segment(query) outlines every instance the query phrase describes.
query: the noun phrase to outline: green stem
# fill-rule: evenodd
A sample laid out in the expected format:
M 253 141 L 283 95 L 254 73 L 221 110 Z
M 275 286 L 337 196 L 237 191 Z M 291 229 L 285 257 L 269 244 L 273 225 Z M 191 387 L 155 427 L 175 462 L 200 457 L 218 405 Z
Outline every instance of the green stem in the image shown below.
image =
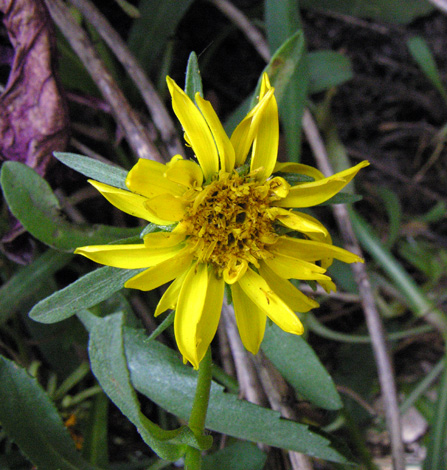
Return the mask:
M 195 435 L 199 437 L 203 434 L 205 427 L 205 423 L 209 401 L 212 376 L 212 363 L 210 350 L 209 348 L 199 366 L 198 378 L 194 400 L 188 425 Z M 201 452 L 200 450 L 189 446 L 186 451 L 185 462 L 185 470 L 200 470 L 202 461 Z

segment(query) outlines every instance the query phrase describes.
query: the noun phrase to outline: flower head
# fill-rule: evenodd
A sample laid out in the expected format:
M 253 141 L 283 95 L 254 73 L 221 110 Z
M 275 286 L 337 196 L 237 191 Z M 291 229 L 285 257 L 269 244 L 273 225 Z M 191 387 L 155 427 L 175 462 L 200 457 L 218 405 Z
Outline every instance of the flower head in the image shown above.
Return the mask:
M 267 317 L 288 333 L 303 334 L 303 327 L 295 312 L 306 312 L 319 305 L 303 293 L 289 280 L 316 281 L 328 291 L 336 289 L 326 271 L 335 258 L 348 263 L 363 261 L 358 256 L 333 245 L 329 233 L 319 221 L 307 214 L 292 209 L 309 207 L 328 200 L 343 188 L 368 161 L 326 178 L 316 169 L 306 165 L 291 163 L 277 163 L 279 131 L 277 103 L 268 78 L 264 73 L 258 102 L 228 138 L 211 104 L 196 93 L 195 104 L 168 76 L 167 81 L 175 113 L 184 128 L 185 139 L 195 153 L 198 163 L 176 154 L 167 165 L 141 158 L 128 174 L 126 181 L 128 191 L 94 181 L 89 181 L 108 201 L 124 212 L 162 226 L 169 226 L 173 230 L 147 233 L 140 244 L 89 246 L 74 251 L 102 264 L 126 269 L 147 268 L 126 282 L 125 287 L 148 291 L 171 281 L 156 309 L 156 316 L 169 309 L 175 309 L 174 329 L 177 343 L 183 358 L 197 368 L 215 334 L 218 325 L 226 284 L 230 287 L 239 333 L 246 348 L 256 355 L 263 338 Z M 289 183 L 298 174 L 302 181 Z

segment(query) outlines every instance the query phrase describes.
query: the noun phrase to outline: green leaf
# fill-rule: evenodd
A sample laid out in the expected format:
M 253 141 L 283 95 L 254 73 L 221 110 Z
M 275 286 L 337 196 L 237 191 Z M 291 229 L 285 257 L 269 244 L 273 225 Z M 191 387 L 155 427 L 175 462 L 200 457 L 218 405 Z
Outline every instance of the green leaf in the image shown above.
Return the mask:
M 285 135 L 289 160 L 299 162 L 301 152 L 301 136 L 302 118 L 307 98 L 308 76 L 307 56 L 303 39 L 300 52 L 292 75 L 284 93 L 284 97 L 280 101 L 279 111 Z M 265 0 L 265 20 L 270 51 L 275 55 L 274 51 L 280 50 L 285 41 L 302 28 L 301 20 L 299 14 L 299 0 L 287 0 L 279 2 L 274 0 Z
M 53 250 L 49 250 L 31 264 L 21 269 L 0 288 L 0 325 L 6 321 L 38 292 L 44 285 L 48 283 L 48 279 L 58 270 L 67 264 L 72 259 L 72 255 L 58 252 Z
M 205 428 L 235 437 L 308 454 L 317 458 L 348 464 L 348 458 L 332 447 L 329 439 L 310 430 L 308 426 L 288 420 L 281 419 L 279 413 L 239 399 L 233 394 L 225 394 L 222 387 L 213 382 Z M 156 341 L 147 341 L 144 333 L 125 327 L 124 341 L 126 355 L 133 385 L 140 392 L 163 408 L 184 420 L 188 419 L 192 406 L 197 377 L 197 373 L 189 367 L 183 365 L 177 354 L 167 347 Z
M 339 192 L 332 197 L 326 201 L 320 204 L 317 205 L 320 206 L 324 206 L 334 204 L 351 204 L 359 201 L 363 198 L 361 195 L 345 193 L 343 192 Z
M 392 23 L 405 24 L 410 22 L 420 16 L 426 15 L 434 10 L 428 1 L 422 0 L 407 0 L 403 2 L 400 0 L 342 0 L 300 0 L 300 6 L 305 9 L 327 10 L 336 12 L 347 15 L 378 20 Z
M 122 238 L 126 238 L 136 235 L 140 232 L 140 228 L 118 228 L 102 225 L 77 225 L 67 222 L 61 214 L 59 202 L 46 181 L 31 168 L 19 162 L 8 161 L 3 164 L 0 179 L 5 198 L 12 213 L 33 236 L 49 246 L 62 251 L 72 252 L 76 247 L 88 245 L 103 244 Z
M 194 0 L 140 0 L 138 7 L 141 17 L 134 21 L 129 33 L 128 45 L 132 52 L 148 73 L 160 58 L 161 54 L 166 47 L 167 42 L 172 38 L 177 26 Z
M 111 267 L 102 267 L 82 277 L 68 286 L 62 289 L 36 304 L 28 315 L 34 320 L 43 323 L 54 323 L 70 317 L 80 310 L 89 308 L 107 299 L 114 293 L 123 288 L 125 282 L 143 270 L 136 270 L 122 269 Z
M 38 382 L 28 375 L 26 371 L 7 359 L 0 356 L 0 421 L 5 432 L 19 446 L 21 450 L 35 466 L 47 470 L 93 470 L 98 468 L 91 465 L 83 459 L 76 449 L 74 444 L 55 407 Z
M 278 102 L 282 100 L 289 82 L 302 56 L 304 49 L 304 36 L 302 31 L 298 31 L 287 39 L 275 53 L 263 71 L 268 74 L 271 83 L 275 88 L 275 95 Z M 252 98 L 250 109 L 256 105 L 262 79 L 262 74 L 261 74 L 254 94 Z
M 203 97 L 203 90 L 202 81 L 200 73 L 197 55 L 193 52 L 191 52 L 188 61 L 186 73 L 185 88 L 185 92 L 194 103 L 195 101 L 195 96 L 197 92 Z
M 447 103 L 447 92 L 442 82 L 436 63 L 427 43 L 422 36 L 415 36 L 408 39 L 407 44 L 409 50 L 412 56 L 426 76 L 432 83 Z
M 285 379 L 290 383 L 298 393 L 315 405 L 325 409 L 336 410 L 342 408 L 342 402 L 331 377 L 326 370 L 313 350 L 302 337 L 286 333 L 275 325 L 268 322 L 265 333 L 265 336 L 261 346 L 263 351 Z
M 255 444 L 248 442 L 236 442 L 210 455 L 205 456 L 202 465 L 203 470 L 263 470 L 267 457 Z
M 135 391 L 131 385 L 124 350 L 122 333 L 123 323 L 123 314 L 115 314 L 102 319 L 98 319 L 97 324 L 90 330 L 89 354 L 92 370 L 104 391 L 125 416 L 134 424 L 144 441 L 163 459 L 173 461 L 177 460 L 184 454 L 185 446 L 165 442 L 179 435 L 184 430 L 165 431 L 145 417 L 141 411 Z
M 345 56 L 337 52 L 328 50 L 321 50 L 308 53 L 307 58 L 307 62 L 309 73 L 309 86 L 308 90 L 309 94 L 317 93 L 340 85 L 348 80 L 352 79 L 353 73 L 351 61 Z
M 140 17 L 141 16 L 139 10 L 128 1 L 126 0 L 115 0 L 115 1 L 120 7 L 123 11 L 125 13 L 130 17 L 135 19 Z
M 92 398 L 89 410 L 89 418 L 86 430 L 84 434 L 84 441 L 82 449 L 83 456 L 90 462 L 104 468 L 109 468 L 108 447 L 107 449 L 108 438 L 107 434 L 108 424 L 108 413 L 109 409 L 108 405 L 109 401 L 107 397 L 104 393 L 99 393 Z
M 62 163 L 87 177 L 106 184 L 122 189 L 128 190 L 125 182 L 128 172 L 120 167 L 104 163 L 89 157 L 77 154 L 65 152 L 54 152 L 54 156 Z

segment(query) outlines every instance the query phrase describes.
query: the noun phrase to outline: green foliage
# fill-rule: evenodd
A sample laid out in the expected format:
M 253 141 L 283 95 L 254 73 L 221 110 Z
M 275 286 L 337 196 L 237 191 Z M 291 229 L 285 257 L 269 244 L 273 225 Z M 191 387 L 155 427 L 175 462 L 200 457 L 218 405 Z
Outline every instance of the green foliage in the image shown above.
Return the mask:
M 401 24 L 406 24 L 418 17 L 430 13 L 433 9 L 429 2 L 424 0 L 407 0 L 405 3 L 398 0 L 300 0 L 300 5 L 304 8 L 320 10 L 327 10 L 356 17 L 360 17 Z
M 44 323 L 54 323 L 68 318 L 83 309 L 89 308 L 107 299 L 113 294 L 122 288 L 125 282 L 143 270 L 129 270 L 110 267 L 102 267 L 82 277 L 65 288 L 58 291 L 35 305 L 29 314 L 32 319 Z
M 322 408 L 336 410 L 342 408 L 342 403 L 334 384 L 330 376 L 321 363 L 313 350 L 302 337 L 285 333 L 275 325 L 268 323 L 265 335 L 262 345 L 262 350 L 275 366 L 281 374 L 294 388 L 298 393 L 315 405 Z M 299 358 L 298 362 L 292 358 Z
M 31 168 L 21 163 L 11 161 L 3 163 L 0 180 L 5 198 L 12 213 L 34 237 L 51 247 L 63 251 L 71 252 L 77 247 L 88 245 L 107 243 L 122 238 L 126 238 L 138 234 L 140 229 L 128 228 L 119 228 L 102 225 L 76 225 L 69 222 L 62 216 L 60 203 L 52 191 L 48 183 Z
M 442 82 L 439 71 L 433 56 L 424 38 L 420 36 L 415 36 L 408 39 L 407 44 L 409 50 L 413 58 L 427 77 L 438 91 L 447 104 L 447 92 Z
M 82 459 L 75 446 L 55 407 L 35 378 L 30 377 L 26 371 L 13 362 L 0 356 L 0 421 L 8 436 L 15 441 L 22 451 L 35 466 L 48 470 L 99 470 Z
M 106 184 L 119 188 L 127 190 L 125 182 L 127 175 L 127 171 L 119 167 L 101 162 L 85 156 L 67 152 L 54 152 L 54 155 L 60 162 L 87 177 Z

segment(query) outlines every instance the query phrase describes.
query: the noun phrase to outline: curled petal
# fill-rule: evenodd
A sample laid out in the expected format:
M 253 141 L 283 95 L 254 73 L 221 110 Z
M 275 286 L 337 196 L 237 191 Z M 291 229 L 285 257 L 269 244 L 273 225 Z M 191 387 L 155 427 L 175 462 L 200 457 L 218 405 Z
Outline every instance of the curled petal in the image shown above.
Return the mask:
M 231 286 L 231 290 L 236 320 L 239 333 L 244 347 L 253 354 L 257 354 L 265 333 L 266 319 L 266 313 L 255 303 L 247 296 L 237 282 Z
M 171 309 L 175 310 L 177 306 L 179 294 L 188 270 L 185 270 L 180 276 L 176 278 L 166 290 L 159 302 L 155 311 L 154 316 L 156 317 L 165 312 L 166 310 Z
M 143 244 L 130 244 L 126 245 L 108 245 L 88 246 L 77 248 L 74 253 L 82 255 L 98 263 L 109 266 L 126 269 L 136 269 L 150 267 L 162 262 L 173 257 L 184 247 L 181 245 L 160 249 L 150 250 Z
M 188 188 L 198 187 L 202 186 L 203 180 L 203 174 L 201 169 L 199 165 L 193 161 L 189 160 L 179 159 L 167 165 L 165 175 L 168 180 L 169 180 L 187 187 Z
M 316 308 L 320 305 L 315 301 L 304 294 L 289 281 L 278 276 L 264 263 L 260 263 L 259 273 L 266 281 L 273 291 L 281 297 L 281 298 L 293 311 L 302 313 L 307 312 L 313 308 Z
M 199 361 L 197 338 L 197 328 L 201 318 L 206 299 L 208 283 L 208 268 L 206 264 L 202 263 L 195 263 L 190 268 L 185 278 L 179 294 L 174 323 L 174 328 L 176 340 L 179 349 L 185 360 L 189 361 L 195 369 L 198 369 Z
M 255 137 L 253 143 L 252 157 L 250 167 L 251 171 L 259 170 L 255 177 L 260 181 L 264 181 L 271 175 L 276 163 L 278 150 L 279 138 L 279 123 L 277 102 L 273 93 L 270 95 L 266 95 L 266 103 L 262 110 L 254 116 L 252 124 L 256 129 Z M 274 90 L 272 87 L 270 90 Z
M 316 233 L 321 234 L 325 239 L 328 235 L 327 229 L 316 219 L 306 214 L 300 212 L 296 212 L 278 207 L 272 207 L 266 210 L 273 218 L 285 226 L 293 230 L 303 233 Z
M 274 322 L 282 329 L 287 332 L 301 335 L 304 331 L 303 325 L 295 314 L 285 302 L 276 294 L 262 277 L 249 268 L 244 276 L 239 280 L 238 284 L 244 292 L 250 299 L 254 303 Z
M 245 161 L 256 134 L 260 120 L 259 117 L 263 113 L 264 109 L 271 99 L 272 99 L 274 90 L 270 89 L 267 93 L 259 102 L 246 116 L 238 125 L 232 134 L 230 139 L 235 151 L 236 167 L 242 165 Z
M 206 179 L 210 179 L 212 175 L 217 173 L 219 169 L 219 163 L 217 149 L 211 132 L 204 118 L 198 109 L 191 100 L 171 78 L 167 76 L 167 83 L 172 99 L 172 104 L 174 112 L 179 120 L 196 155 Z
M 308 176 L 312 178 L 316 181 L 324 179 L 324 175 L 318 169 L 308 165 L 290 162 L 277 162 L 274 169 L 274 173 L 279 172 L 294 173 L 303 175 Z
M 145 207 L 145 202 L 148 200 L 143 196 L 99 182 L 92 180 L 88 180 L 90 184 L 96 188 L 109 202 L 120 210 L 129 214 L 160 225 L 167 225 L 173 223 L 168 220 L 162 219 L 149 212 Z
M 187 188 L 180 184 L 165 177 L 167 166 L 158 162 L 146 159 L 139 159 L 138 161 L 129 172 L 126 179 L 126 186 L 133 192 L 149 198 L 162 194 L 168 193 L 177 196 L 183 195 Z
M 171 281 L 185 272 L 192 262 L 192 255 L 189 253 L 181 253 L 150 268 L 136 275 L 125 283 L 124 287 L 129 288 L 138 289 L 144 291 L 149 291 Z
M 330 177 L 313 182 L 299 184 L 291 187 L 288 195 L 283 199 L 274 203 L 276 205 L 282 207 L 308 207 L 320 204 L 328 200 L 340 191 L 351 181 L 361 168 L 368 166 L 370 162 L 364 161 L 353 167 L 338 173 Z
M 326 243 L 315 241 L 298 239 L 285 236 L 282 236 L 278 238 L 277 242 L 269 247 L 269 251 L 273 253 L 294 258 L 305 261 L 313 262 L 329 258 L 337 259 L 346 263 L 363 262 L 363 259 L 357 255 L 339 247 Z
M 221 277 L 217 277 L 213 269 L 209 269 L 208 276 L 208 282 L 205 302 L 202 314 L 198 324 L 196 333 L 197 343 L 197 354 L 199 363 L 202 360 L 209 346 L 215 335 L 219 323 L 223 300 L 225 283 Z
M 170 223 L 180 221 L 183 217 L 188 203 L 185 199 L 166 193 L 154 197 L 145 201 L 144 206 L 150 215 L 150 216 L 165 220 L 170 220 Z
M 144 243 L 148 249 L 154 250 L 159 248 L 163 248 L 172 247 L 179 244 L 185 239 L 186 235 L 183 231 L 174 229 L 172 232 L 158 232 L 150 233 L 144 236 Z
M 235 151 L 223 127 L 210 102 L 205 100 L 197 93 L 195 98 L 198 106 L 204 117 L 211 131 L 215 141 L 219 155 L 221 168 L 223 171 L 232 172 L 234 168 L 235 160 Z
M 323 274 L 327 270 L 312 263 L 298 259 L 289 256 L 285 256 L 275 253 L 273 257 L 265 259 L 264 261 L 276 274 L 285 279 L 312 280 L 330 280 L 330 277 Z

